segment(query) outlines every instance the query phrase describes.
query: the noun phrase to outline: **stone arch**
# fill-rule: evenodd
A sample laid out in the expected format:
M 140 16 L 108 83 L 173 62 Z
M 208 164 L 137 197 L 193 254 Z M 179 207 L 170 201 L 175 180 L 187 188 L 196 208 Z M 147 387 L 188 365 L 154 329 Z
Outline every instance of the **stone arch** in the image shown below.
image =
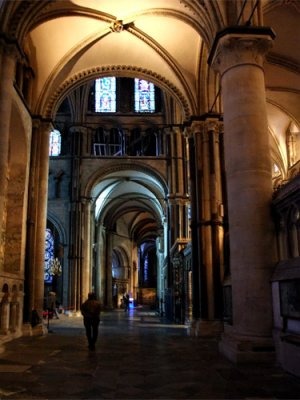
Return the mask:
M 108 175 L 114 172 L 121 171 L 133 171 L 142 172 L 150 176 L 157 181 L 160 185 L 165 195 L 167 194 L 168 190 L 167 184 L 164 177 L 160 173 L 159 171 L 145 164 L 139 163 L 126 162 L 116 165 L 114 163 L 98 170 L 93 173 L 90 177 L 83 191 L 83 197 L 90 198 L 92 190 L 97 183 Z
M 127 279 L 126 274 L 126 268 L 130 267 L 129 266 L 129 257 L 128 253 L 124 247 L 119 245 L 115 247 L 114 247 L 112 251 L 112 258 L 113 260 L 115 256 L 118 261 L 118 267 L 120 268 L 120 272 L 122 276 L 116 276 L 116 278 L 122 278 Z
M 52 119 L 55 115 L 60 104 L 63 98 L 73 90 L 85 83 L 97 78 L 107 76 L 132 77 L 140 77 L 152 81 L 157 86 L 177 100 L 181 107 L 184 118 L 187 119 L 196 112 L 195 106 L 192 106 L 192 101 L 176 86 L 163 76 L 153 71 L 136 66 L 128 65 L 109 65 L 111 66 L 106 66 L 91 68 L 77 73 L 65 80 L 55 91 L 51 96 L 45 96 L 45 94 L 41 97 L 46 99 L 44 104 L 40 105 L 37 111 L 46 118 Z
M 2 287 L 2 293 L 8 293 L 9 291 L 9 287 L 7 283 L 4 283 Z
M 62 244 L 68 243 L 67 242 L 67 237 L 65 229 L 57 217 L 53 212 L 49 211 L 47 213 L 47 217 L 50 222 L 54 225 L 61 239 Z
M 55 240 L 54 247 L 55 245 L 54 256 L 56 258 L 58 258 L 61 265 L 62 271 L 61 275 L 55 277 L 55 283 L 57 295 L 57 300 L 62 303 L 66 303 L 66 296 L 67 291 L 64 289 L 68 287 L 68 275 L 69 267 L 68 252 L 64 250 L 68 243 L 66 230 L 65 228 L 57 216 L 52 212 L 48 210 L 47 219 L 47 224 L 49 221 L 56 231 L 57 237 L 58 235 L 58 240 Z

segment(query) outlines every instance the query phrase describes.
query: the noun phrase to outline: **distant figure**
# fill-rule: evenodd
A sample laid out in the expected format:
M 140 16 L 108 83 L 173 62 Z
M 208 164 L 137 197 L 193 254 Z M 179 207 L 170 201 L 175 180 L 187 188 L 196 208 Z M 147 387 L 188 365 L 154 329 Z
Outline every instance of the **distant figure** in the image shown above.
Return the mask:
M 86 330 L 86 334 L 88 341 L 89 345 L 88 346 L 90 350 L 95 350 L 95 345 L 97 340 L 98 334 L 98 328 L 100 320 L 101 305 L 99 301 L 97 301 L 95 293 L 89 293 L 88 298 L 81 306 L 81 312 L 83 316 L 84 325 Z
M 47 302 L 48 316 L 50 316 L 50 318 L 53 318 L 55 316 L 58 320 L 59 318 L 59 316 L 56 307 L 56 293 L 52 291 L 51 290 L 48 294 Z
M 127 294 L 123 296 L 124 310 L 125 312 L 129 310 L 129 307 L 130 299 L 128 294 Z

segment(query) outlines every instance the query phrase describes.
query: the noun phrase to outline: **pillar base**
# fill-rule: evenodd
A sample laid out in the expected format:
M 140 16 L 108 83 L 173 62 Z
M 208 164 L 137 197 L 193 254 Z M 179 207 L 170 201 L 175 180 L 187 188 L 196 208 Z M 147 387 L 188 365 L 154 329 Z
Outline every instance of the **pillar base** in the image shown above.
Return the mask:
M 30 323 L 24 323 L 22 326 L 22 332 L 23 336 L 32 336 L 32 327 Z
M 241 363 L 274 363 L 276 359 L 275 349 L 273 341 L 271 337 L 261 337 L 247 336 L 237 335 L 230 333 L 225 333 L 221 335 L 221 340 L 219 343 L 219 349 L 222 354 L 231 361 L 238 364 Z
M 47 327 L 43 324 L 45 323 L 41 323 L 33 327 L 32 327 L 30 323 L 25 323 L 24 325 L 23 323 L 22 332 L 23 336 L 39 336 L 46 335 L 47 333 Z
M 37 325 L 32 328 L 32 335 L 35 336 L 42 336 L 47 334 L 48 332 L 48 330 L 46 326 L 42 323 L 41 323 Z
M 217 320 L 211 321 L 204 320 L 198 319 L 194 319 L 191 323 L 190 325 L 189 332 L 191 336 L 207 337 L 211 336 L 216 337 L 214 336 L 219 336 L 223 331 L 223 324 L 222 322 Z

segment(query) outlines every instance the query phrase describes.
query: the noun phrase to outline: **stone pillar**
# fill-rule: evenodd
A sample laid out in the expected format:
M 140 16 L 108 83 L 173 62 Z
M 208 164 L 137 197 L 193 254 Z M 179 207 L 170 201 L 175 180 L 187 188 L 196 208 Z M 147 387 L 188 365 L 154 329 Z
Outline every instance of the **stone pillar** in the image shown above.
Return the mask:
M 198 180 L 197 178 L 196 157 L 196 149 L 197 149 L 194 135 L 189 135 L 189 149 L 190 171 L 190 177 L 191 209 L 191 228 L 192 250 L 192 280 L 191 284 L 192 294 L 192 321 L 191 334 L 194 336 L 198 336 L 199 330 L 200 314 L 201 316 L 200 308 L 201 304 L 200 295 L 200 265 L 201 261 L 200 257 L 201 253 L 200 248 L 200 233 L 198 221 L 199 217 L 198 213 L 199 209 L 197 205 L 199 201 L 198 196 L 202 192 L 196 188 Z
M 10 329 L 11 333 L 15 333 L 17 329 L 17 308 L 18 304 L 17 302 L 12 300 L 10 304 Z
M 270 28 L 258 27 L 232 27 L 220 32 L 216 38 L 208 61 L 220 73 L 224 111 L 224 146 L 228 201 L 228 211 L 230 235 L 230 259 L 233 311 L 233 326 L 226 326 L 220 345 L 221 351 L 233 361 L 240 362 L 253 360 L 257 361 L 270 359 L 272 344 L 271 336 L 272 324 L 272 306 L 270 281 L 272 268 L 274 264 L 274 248 L 275 240 L 271 218 L 270 205 L 272 194 L 271 163 L 267 120 L 263 63 L 264 55 L 271 46 L 274 35 Z
M 2 335 L 6 335 L 9 333 L 10 321 L 10 296 L 9 292 L 5 292 L 0 302 L 0 334 Z
M 18 336 L 21 336 L 22 334 L 23 314 L 24 298 L 24 292 L 20 290 L 18 291 L 18 295 L 16 299 L 17 303 L 17 330 Z
M 195 296 L 193 300 L 195 311 L 197 302 L 198 313 L 193 312 L 192 333 L 196 335 L 212 335 L 218 333 L 222 330 L 222 288 L 221 284 L 223 277 L 223 218 L 221 213 L 223 200 L 222 196 L 223 186 L 221 175 L 222 162 L 220 155 L 222 151 L 219 139 L 222 129 L 222 124 L 219 115 L 211 115 L 199 116 L 199 120 L 192 123 L 190 131 L 190 175 L 192 210 L 192 227 L 193 283 L 193 292 Z
M 189 241 L 188 224 L 188 210 L 190 202 L 188 193 L 187 165 L 186 161 L 188 158 L 186 137 L 180 128 L 174 127 L 169 131 L 168 144 L 168 155 L 169 159 L 168 178 L 169 192 L 168 196 L 169 200 L 169 235 L 168 242 L 170 257 L 170 261 L 168 271 L 168 287 L 170 295 L 168 299 L 169 303 L 167 307 L 168 313 L 167 317 L 173 320 L 182 320 L 182 311 L 185 307 L 184 300 L 184 295 L 182 281 L 182 262 L 177 261 L 181 258 L 181 252 Z
M 33 124 L 33 128 L 31 148 L 31 157 L 29 183 L 28 198 L 28 219 L 27 232 L 26 255 L 26 262 L 25 273 L 26 279 L 24 307 L 25 313 L 25 321 L 29 321 L 31 317 L 31 312 L 34 308 L 40 315 L 43 309 L 44 291 L 44 272 L 45 250 L 45 234 L 47 218 L 48 182 L 49 158 L 49 137 L 52 126 L 50 122 L 42 122 L 36 119 Z
M 202 190 L 202 212 L 201 225 L 203 242 L 201 243 L 203 260 L 202 267 L 202 291 L 204 291 L 202 298 L 206 304 L 202 304 L 201 320 L 212 320 L 214 315 L 214 286 L 213 279 L 212 256 L 212 235 L 211 212 L 211 206 L 212 186 L 210 180 L 210 166 L 211 162 L 210 158 L 209 133 L 206 126 L 203 123 L 201 138 L 202 143 L 201 148 L 201 153 L 199 154 L 202 166 L 199 166 L 199 158 L 198 161 L 198 166 L 201 171 L 202 168 L 202 181 L 198 190 Z
M 168 196 L 170 201 L 170 211 L 173 229 L 170 235 L 170 245 L 173 245 L 177 238 L 187 238 L 188 234 L 187 223 L 189 199 L 187 195 L 188 190 L 187 185 L 187 177 L 185 160 L 187 156 L 186 151 L 186 139 L 179 128 L 174 128 L 169 133 L 169 154 L 170 159 L 169 176 L 169 183 L 170 191 Z
M 45 252 L 45 234 L 47 222 L 47 212 L 48 190 L 49 157 L 49 139 L 50 133 L 54 126 L 48 122 L 41 122 L 39 128 L 39 150 L 36 155 L 38 164 L 37 171 L 38 187 L 35 193 L 36 197 L 36 205 L 37 207 L 35 216 L 36 218 L 35 223 L 36 227 L 35 234 L 35 244 L 34 248 L 35 250 L 34 285 L 34 295 L 33 308 L 37 310 L 40 315 L 43 309 L 44 293 L 44 274 Z
M 83 203 L 83 222 L 82 226 L 83 228 L 81 233 L 83 238 L 82 261 L 81 284 L 81 302 L 88 298 L 88 292 L 92 289 L 91 274 L 91 231 L 90 227 L 91 223 L 91 203 L 89 199 L 85 199 Z
M 83 252 L 84 240 L 83 236 L 84 224 L 84 207 L 81 194 L 81 166 L 83 151 L 83 137 L 86 133 L 86 128 L 78 126 L 70 128 L 70 133 L 72 136 L 72 166 L 71 189 L 70 225 L 70 243 L 69 266 L 69 280 L 70 284 L 69 293 L 69 306 L 79 311 L 83 299 L 82 296 L 82 284 L 85 278 L 82 277 L 83 265 Z
M 95 259 L 96 264 L 95 269 L 96 267 L 96 287 L 98 292 L 99 298 L 103 305 L 107 304 L 106 303 L 106 261 L 107 253 L 106 255 L 107 243 L 107 232 L 105 227 L 98 222 L 97 227 L 96 225 L 97 235 L 96 260 Z
M 4 235 L 6 219 L 6 201 L 7 197 L 8 175 L 9 140 L 12 99 L 12 94 L 15 74 L 17 54 L 15 46 L 9 45 L 11 46 L 3 45 L 6 47 L 1 51 L 0 68 L 1 73 L 0 78 L 0 118 L 1 122 L 0 127 L 0 244 L 0 265 L 2 265 L 4 255 L 5 239 Z
M 106 304 L 108 309 L 112 309 L 113 308 L 112 297 L 112 260 L 113 240 L 113 235 L 111 231 L 107 230 L 106 231 L 106 289 Z

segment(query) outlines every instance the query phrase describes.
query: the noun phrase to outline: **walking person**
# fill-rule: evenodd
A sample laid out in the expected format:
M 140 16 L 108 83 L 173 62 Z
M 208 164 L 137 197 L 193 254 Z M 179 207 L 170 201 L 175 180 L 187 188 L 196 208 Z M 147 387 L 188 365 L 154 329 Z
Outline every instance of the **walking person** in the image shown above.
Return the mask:
M 129 311 L 129 307 L 130 299 L 128 294 L 127 294 L 123 296 L 124 305 L 124 309 L 125 313 L 127 311 Z
M 83 320 L 86 331 L 86 335 L 88 340 L 88 346 L 90 350 L 95 350 L 95 345 L 97 340 L 98 334 L 98 328 L 100 320 L 101 305 L 99 301 L 97 301 L 95 293 L 92 292 L 88 294 L 88 298 L 81 306 L 81 312 L 83 316 Z

